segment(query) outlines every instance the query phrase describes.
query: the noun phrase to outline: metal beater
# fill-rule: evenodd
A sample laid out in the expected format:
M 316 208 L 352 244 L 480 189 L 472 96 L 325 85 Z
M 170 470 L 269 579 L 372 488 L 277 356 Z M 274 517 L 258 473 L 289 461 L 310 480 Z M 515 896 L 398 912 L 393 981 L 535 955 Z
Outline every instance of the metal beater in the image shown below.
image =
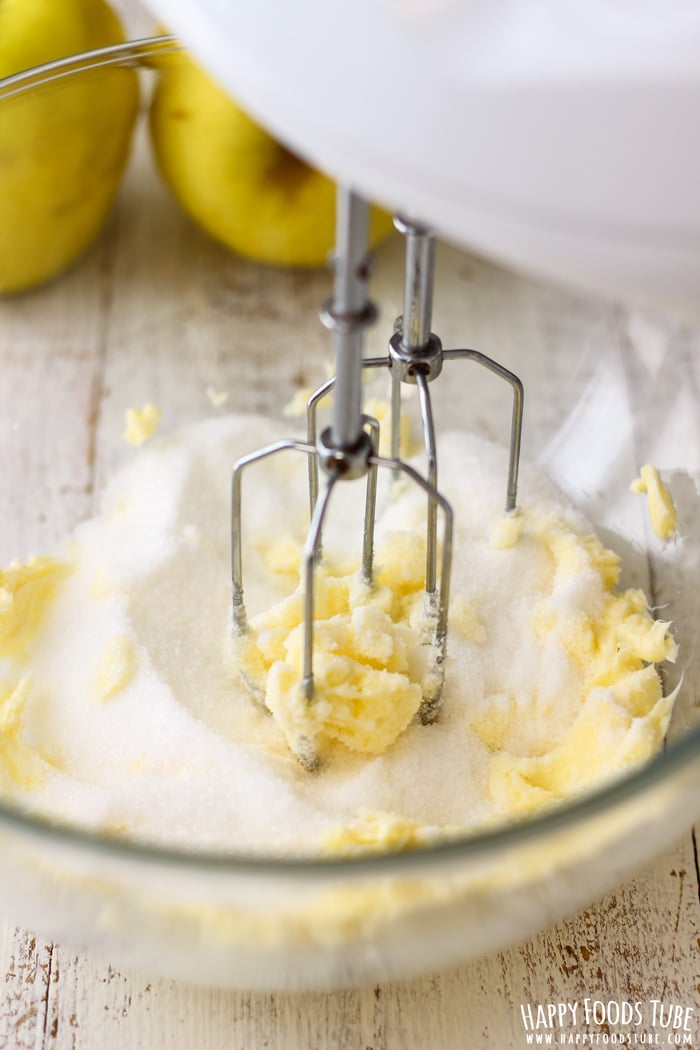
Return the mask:
M 250 632 L 244 600 L 242 554 L 242 478 L 247 466 L 291 448 L 307 455 L 309 462 L 310 525 L 303 554 L 304 610 L 303 666 L 300 687 L 308 703 L 314 702 L 314 575 L 321 556 L 323 525 L 336 483 L 366 477 L 361 574 L 366 585 L 372 584 L 378 467 L 388 469 L 418 485 L 427 497 L 427 549 L 425 579 L 425 635 L 432 649 L 418 716 L 425 725 L 438 715 L 444 684 L 453 539 L 453 511 L 439 490 L 436 439 L 429 383 L 439 375 L 446 360 L 461 358 L 477 362 L 511 384 L 513 393 L 506 513 L 515 511 L 524 399 L 522 382 L 512 372 L 474 349 L 445 350 L 431 328 L 436 238 L 429 229 L 399 216 L 394 224 L 406 237 L 406 267 L 403 316 L 397 319 L 386 357 L 363 359 L 364 330 L 375 322 L 378 311 L 368 297 L 368 204 L 348 189 L 339 188 L 337 202 L 337 242 L 334 263 L 334 296 L 322 309 L 321 322 L 333 332 L 336 374 L 313 393 L 307 403 L 307 441 L 289 440 L 278 441 L 238 460 L 232 475 L 232 592 L 234 633 L 241 638 Z M 391 457 L 379 456 L 379 422 L 362 412 L 362 370 L 388 367 L 391 377 Z M 399 457 L 403 383 L 417 385 L 427 464 L 427 478 Z M 294 754 L 309 771 L 319 766 L 319 756 L 313 741 L 301 740 Z M 318 434 L 317 405 L 332 389 L 335 393 L 331 425 Z M 440 571 L 438 579 L 438 510 L 444 518 Z M 264 692 L 257 683 L 245 679 L 254 696 L 264 704 Z M 327 480 L 321 492 L 319 465 Z

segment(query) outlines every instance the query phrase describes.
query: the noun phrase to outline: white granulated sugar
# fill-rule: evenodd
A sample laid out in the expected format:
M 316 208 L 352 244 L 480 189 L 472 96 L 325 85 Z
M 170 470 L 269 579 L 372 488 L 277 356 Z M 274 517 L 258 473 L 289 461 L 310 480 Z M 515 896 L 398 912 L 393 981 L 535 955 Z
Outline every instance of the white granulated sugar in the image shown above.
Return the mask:
M 236 458 L 284 435 L 275 424 L 255 417 L 213 420 L 153 442 L 108 486 L 100 516 L 80 527 L 66 548 L 77 568 L 59 590 L 32 645 L 30 668 L 34 683 L 24 716 L 24 740 L 50 763 L 39 783 L 13 792 L 19 802 L 51 817 L 124 835 L 187 846 L 263 852 L 316 851 L 330 830 L 355 822 L 367 811 L 396 814 L 424 825 L 471 827 L 507 816 L 488 790 L 493 744 L 473 727 L 480 718 L 503 725 L 499 747 L 516 756 L 538 756 L 558 745 L 581 709 L 581 671 L 554 632 L 535 638 L 533 614 L 540 600 L 549 599 L 565 616 L 600 615 L 606 597 L 595 571 L 571 575 L 553 589 L 555 565 L 548 547 L 527 527 L 515 546 L 497 550 L 490 538 L 502 519 L 507 465 L 505 452 L 465 434 L 445 434 L 440 443 L 440 487 L 454 505 L 456 528 L 452 593 L 477 616 L 478 643 L 452 627 L 443 709 L 436 725 L 411 724 L 384 754 L 370 757 L 337 745 L 324 767 L 311 775 L 298 766 L 273 718 L 253 701 L 234 667 L 230 643 L 230 476 Z M 253 609 L 262 609 L 294 590 L 294 580 L 264 568 L 265 547 L 285 533 L 302 542 L 306 528 L 306 457 L 289 452 L 250 470 L 244 479 L 246 593 Z M 380 491 L 377 546 L 385 532 L 424 529 L 426 496 L 411 484 L 389 485 L 386 477 Z M 344 560 L 359 552 L 362 481 L 338 486 L 328 536 L 328 553 Z M 522 510 L 556 517 L 584 534 L 588 527 L 534 471 L 524 469 L 521 480 Z M 100 694 L 99 676 L 116 637 L 121 663 L 110 670 L 110 689 Z

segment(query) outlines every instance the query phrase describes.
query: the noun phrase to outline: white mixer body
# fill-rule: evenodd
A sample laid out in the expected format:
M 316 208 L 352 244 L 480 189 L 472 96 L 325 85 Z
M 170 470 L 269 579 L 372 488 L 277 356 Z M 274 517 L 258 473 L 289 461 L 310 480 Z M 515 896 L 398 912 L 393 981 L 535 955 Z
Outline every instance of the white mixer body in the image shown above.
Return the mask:
M 374 199 L 430 223 L 444 236 L 517 268 L 607 293 L 683 307 L 697 303 L 700 275 L 700 10 L 692 0 L 358 0 L 348 4 L 331 0 L 149 0 L 224 87 L 285 142 L 326 171 Z

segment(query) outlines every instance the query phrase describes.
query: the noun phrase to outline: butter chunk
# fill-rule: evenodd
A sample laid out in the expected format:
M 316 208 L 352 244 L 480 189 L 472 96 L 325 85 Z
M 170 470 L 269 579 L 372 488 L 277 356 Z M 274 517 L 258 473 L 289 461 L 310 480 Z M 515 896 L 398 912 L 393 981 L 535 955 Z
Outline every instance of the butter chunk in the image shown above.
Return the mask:
M 33 686 L 33 678 L 29 675 L 24 675 L 14 687 L 5 682 L 0 682 L 0 796 L 11 796 L 13 788 L 29 790 L 37 786 L 40 781 L 46 764 L 37 751 L 27 745 L 22 738 L 24 710 Z
M 450 602 L 449 617 L 450 631 L 457 631 L 463 638 L 480 646 L 484 645 L 487 640 L 487 632 L 476 611 L 471 604 L 458 595 Z
M 517 706 L 513 697 L 506 694 L 496 694 L 491 696 L 484 712 L 471 718 L 470 723 L 471 728 L 490 751 L 496 752 L 504 748 L 504 740 L 511 729 L 514 721 L 517 717 Z
M 315 694 L 311 703 L 300 693 L 298 669 L 288 664 L 274 664 L 267 677 L 266 704 L 296 751 L 300 738 L 335 740 L 349 748 L 368 754 L 378 755 L 386 751 L 406 728 L 418 709 L 422 696 L 421 686 L 410 681 L 406 675 L 366 666 L 342 656 L 318 653 L 315 662 Z
M 382 812 L 365 812 L 356 822 L 335 828 L 326 834 L 323 841 L 324 850 L 332 855 L 349 856 L 374 852 L 403 852 L 424 846 L 441 839 L 445 839 L 458 833 L 460 829 L 448 826 L 436 827 L 419 823 L 403 816 Z
M 368 415 L 375 418 L 380 426 L 379 454 L 385 456 L 391 456 L 391 403 L 385 399 L 369 399 L 366 405 L 366 411 Z M 413 436 L 410 417 L 406 413 L 402 413 L 400 422 L 399 446 L 401 459 L 406 460 L 417 453 L 419 447 Z
M 577 717 L 561 744 L 541 756 L 519 757 L 504 751 L 493 757 L 489 781 L 492 797 L 504 811 L 512 815 L 532 813 L 543 805 L 581 793 L 601 782 L 601 770 L 609 770 L 619 774 L 645 760 L 659 748 L 667 731 L 674 697 L 663 697 L 660 679 L 653 667 L 648 667 L 621 680 L 611 689 L 595 688 L 590 691 Z
M 208 386 L 205 391 L 207 397 L 211 405 L 216 408 L 221 407 L 227 403 L 229 399 L 229 394 L 227 391 Z
M 265 545 L 262 551 L 263 559 L 267 567 L 273 572 L 281 574 L 298 574 L 300 569 L 302 549 L 298 541 L 289 535 L 284 534 L 272 542 Z
M 331 565 L 319 566 L 315 575 L 314 668 L 314 695 L 310 703 L 301 691 L 304 644 L 304 607 L 301 589 L 252 621 L 250 634 L 236 642 L 236 655 L 240 671 L 262 697 L 294 751 L 301 740 L 336 741 L 353 750 L 377 755 L 392 745 L 414 717 L 423 698 L 422 661 L 415 655 L 423 643 L 422 625 L 412 626 L 406 614 L 424 590 L 425 538 L 401 533 L 390 533 L 378 551 L 377 583 L 369 588 L 355 572 L 339 576 Z M 289 566 L 292 551 L 285 541 L 281 553 L 276 542 L 271 545 L 271 564 Z
M 127 410 L 125 419 L 126 423 L 123 438 L 134 447 L 140 446 L 155 434 L 162 417 L 162 410 L 154 404 L 149 402 L 140 407 Z
M 647 494 L 649 516 L 653 530 L 659 539 L 666 540 L 674 536 L 678 529 L 678 516 L 672 498 L 668 490 L 662 483 L 658 469 L 649 463 L 642 467 L 640 477 L 631 482 L 630 491 L 636 494 Z
M 515 510 L 504 517 L 499 521 L 493 530 L 491 536 L 491 545 L 496 549 L 507 549 L 515 546 L 518 542 L 525 528 L 525 519 L 523 515 L 519 510 Z
M 15 560 L 5 569 L 0 571 L 0 658 L 20 658 L 27 655 L 30 642 L 40 627 L 47 609 L 56 596 L 60 585 L 73 571 L 72 564 L 53 557 L 36 557 L 25 563 Z
M 297 390 L 289 401 L 284 407 L 283 412 L 284 416 L 292 418 L 305 417 L 307 410 L 307 403 L 313 392 L 311 388 L 304 387 Z

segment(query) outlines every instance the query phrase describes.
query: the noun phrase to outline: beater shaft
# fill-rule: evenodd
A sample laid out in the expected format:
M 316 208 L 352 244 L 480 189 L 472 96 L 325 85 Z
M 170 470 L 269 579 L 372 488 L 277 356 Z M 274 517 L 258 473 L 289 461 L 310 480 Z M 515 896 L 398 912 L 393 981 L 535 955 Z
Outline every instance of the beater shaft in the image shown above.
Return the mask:
M 368 245 L 369 210 L 366 202 L 348 190 L 340 189 L 337 196 L 337 242 L 334 263 L 334 299 L 328 310 L 334 329 L 334 348 L 336 368 L 336 394 L 332 416 L 331 433 L 332 444 L 341 449 L 353 446 L 362 435 L 362 356 L 364 323 L 358 327 L 356 323 L 367 307 Z
M 402 344 L 407 350 L 422 349 L 427 345 L 431 334 L 435 252 L 435 237 L 430 229 L 398 215 L 393 225 L 406 236 L 406 253 L 403 321 L 402 322 Z

